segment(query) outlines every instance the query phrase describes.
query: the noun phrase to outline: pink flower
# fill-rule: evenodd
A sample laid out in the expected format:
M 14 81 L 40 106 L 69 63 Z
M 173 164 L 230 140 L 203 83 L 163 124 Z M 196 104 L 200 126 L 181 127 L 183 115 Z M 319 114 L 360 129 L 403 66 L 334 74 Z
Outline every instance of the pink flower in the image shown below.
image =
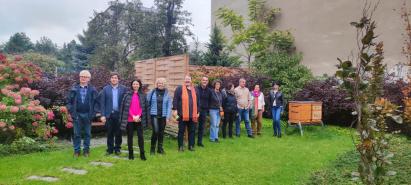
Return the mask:
M 27 110 L 30 112 L 32 112 L 36 109 L 32 106 L 30 104 L 27 108 Z
M 16 77 L 13 79 L 17 82 L 20 82 L 24 80 L 20 77 Z
M 44 112 L 47 110 L 42 106 L 36 106 L 35 109 L 36 112 Z
M 0 104 L 0 111 L 2 111 L 6 110 L 7 106 L 3 104 Z
M 14 127 L 16 126 L 12 125 L 8 127 L 10 130 L 14 130 L 16 128 Z
M 0 128 L 4 128 L 7 124 L 4 122 L 0 122 Z
M 73 123 L 71 122 L 67 122 L 66 124 L 66 128 L 73 128 Z
M 40 101 L 39 100 L 35 100 L 30 102 L 31 104 L 36 106 L 40 105 Z
M 60 108 L 60 112 L 63 113 L 68 113 L 68 111 L 66 107 L 64 106 Z
M 20 111 L 23 111 L 27 109 L 25 108 L 27 107 L 23 106 L 18 107 L 20 108 Z
M 20 93 L 25 96 L 26 96 L 30 95 L 31 89 L 26 87 L 24 87 L 20 89 Z
M 47 114 L 47 120 L 49 120 L 49 121 L 54 119 L 54 115 L 55 116 L 53 112 L 54 111 L 48 111 Z
M 38 122 L 34 122 L 33 121 L 32 126 L 37 127 L 38 126 Z
M 16 55 L 14 61 L 16 61 L 17 62 L 22 60 L 23 59 L 22 56 L 18 55 Z
M 22 99 L 15 99 L 15 103 L 18 105 L 22 104 Z
M 13 70 L 17 68 L 17 64 L 13 63 L 12 63 L 9 65 Z
M 34 97 L 38 95 L 39 95 L 39 91 L 37 90 L 32 90 L 30 93 L 31 96 Z
M 42 118 L 42 116 L 38 114 L 34 114 L 33 117 L 33 119 L 37 120 L 41 120 Z
M 11 106 L 10 111 L 12 113 L 17 113 L 19 111 L 19 107 L 15 106 Z
M 59 133 L 58 132 L 58 128 L 57 130 L 54 126 L 52 129 L 52 133 L 55 134 Z

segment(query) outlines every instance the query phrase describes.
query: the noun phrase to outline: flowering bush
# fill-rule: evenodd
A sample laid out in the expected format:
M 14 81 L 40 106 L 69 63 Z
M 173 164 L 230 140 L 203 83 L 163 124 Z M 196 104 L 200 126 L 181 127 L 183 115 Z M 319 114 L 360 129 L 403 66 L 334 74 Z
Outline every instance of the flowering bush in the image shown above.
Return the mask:
M 0 54 L 0 134 L 0 143 L 10 143 L 14 140 L 26 136 L 36 138 L 41 138 L 45 140 L 49 139 L 58 132 L 53 123 L 54 117 L 53 110 L 48 110 L 40 105 L 40 101 L 34 98 L 40 94 L 40 91 L 29 88 L 29 85 L 41 79 L 42 72 L 40 68 L 29 62 L 21 62 L 23 57 L 15 56 L 14 60 L 8 60 L 6 56 Z

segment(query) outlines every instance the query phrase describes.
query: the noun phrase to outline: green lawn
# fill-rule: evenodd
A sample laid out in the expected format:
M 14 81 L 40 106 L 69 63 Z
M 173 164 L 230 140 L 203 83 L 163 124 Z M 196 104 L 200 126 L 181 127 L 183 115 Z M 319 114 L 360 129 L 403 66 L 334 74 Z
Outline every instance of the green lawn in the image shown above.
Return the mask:
M 318 126 L 305 128 L 305 134 L 302 138 L 296 130 L 289 128 L 289 134 L 280 139 L 272 137 L 272 132 L 270 120 L 264 120 L 264 130 L 263 135 L 254 139 L 247 138 L 242 128 L 243 135 L 239 138 L 229 139 L 220 139 L 221 143 L 210 143 L 206 137 L 205 142 L 205 148 L 196 148 L 195 152 L 186 151 L 182 153 L 177 152 L 177 141 L 168 137 L 165 141 L 165 149 L 167 154 L 163 156 L 157 155 L 149 156 L 149 140 L 146 136 L 145 146 L 148 159 L 144 163 L 136 155 L 136 160 L 132 161 L 112 158 L 104 155 L 105 146 L 92 149 L 90 158 L 73 159 L 71 148 L 59 151 L 4 157 L 0 160 L 0 184 L 44 184 L 43 182 L 26 180 L 27 176 L 34 175 L 54 176 L 61 179 L 57 182 L 46 184 L 302 184 L 306 183 L 312 173 L 330 164 L 340 154 L 353 149 L 349 130 L 331 126 L 322 128 Z M 85 176 L 67 174 L 60 171 L 64 167 L 72 167 L 89 170 Z M 95 167 L 88 164 L 92 161 L 103 161 L 115 163 L 112 167 Z

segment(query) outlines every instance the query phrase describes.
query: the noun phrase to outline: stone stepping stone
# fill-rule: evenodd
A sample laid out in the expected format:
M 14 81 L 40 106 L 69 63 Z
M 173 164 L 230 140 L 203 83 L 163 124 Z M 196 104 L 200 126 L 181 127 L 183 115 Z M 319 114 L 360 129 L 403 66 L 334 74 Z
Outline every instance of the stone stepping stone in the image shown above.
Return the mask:
M 55 182 L 59 180 L 59 178 L 50 176 L 31 176 L 26 179 L 31 180 L 38 180 L 48 182 Z
M 127 150 L 121 150 L 121 153 L 124 154 L 128 154 L 130 152 Z M 136 154 L 136 151 L 134 149 L 133 153 Z
M 109 167 L 113 166 L 113 163 L 105 162 L 98 161 L 94 161 L 90 163 L 91 165 L 96 166 L 102 166 Z
M 127 157 L 116 156 L 112 156 L 112 158 L 117 159 L 129 160 L 128 159 Z
M 87 174 L 87 170 L 77 169 L 71 168 L 65 167 L 67 168 L 63 168 L 61 171 L 73 174 L 79 175 L 83 175 Z

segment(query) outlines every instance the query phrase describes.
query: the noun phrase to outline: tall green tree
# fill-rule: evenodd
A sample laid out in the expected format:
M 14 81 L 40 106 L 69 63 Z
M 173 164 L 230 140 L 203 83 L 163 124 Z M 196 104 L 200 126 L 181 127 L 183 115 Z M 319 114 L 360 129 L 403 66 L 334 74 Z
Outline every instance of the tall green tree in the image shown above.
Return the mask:
M 39 41 L 36 41 L 34 48 L 35 51 L 41 53 L 41 54 L 52 55 L 56 55 L 58 51 L 57 43 L 56 45 L 50 38 L 44 36 L 42 37 L 41 37 Z
M 227 47 L 225 39 L 221 31 L 217 25 L 218 24 L 214 24 L 212 31 L 210 35 L 210 43 L 207 44 L 208 51 L 204 54 L 203 58 L 202 65 L 215 66 L 226 66 L 235 67 L 239 66 L 241 62 L 240 61 L 238 56 L 230 56 L 228 50 L 227 52 Z
M 182 1 L 176 1 L 156 0 L 154 8 L 147 8 L 143 7 L 140 1 L 125 2 L 113 1 L 109 2 L 109 6 L 104 12 L 96 12 L 93 18 L 88 23 L 88 29 L 84 31 L 79 37 L 81 44 L 85 48 L 92 48 L 93 50 L 87 57 L 91 64 L 104 66 L 111 70 L 123 71 L 125 73 L 130 72 L 132 63 L 130 61 L 134 60 L 173 55 L 184 53 L 187 49 L 185 37 L 191 34 L 189 31 L 189 13 L 181 10 Z
M 231 49 L 234 50 L 242 47 L 245 51 L 245 55 L 242 56 L 246 58 L 248 66 L 251 67 L 251 61 L 258 58 L 264 57 L 265 54 L 274 51 L 290 51 L 293 47 L 293 43 L 294 39 L 290 32 L 288 31 L 277 30 L 273 28 L 276 21 L 277 15 L 281 12 L 279 8 L 266 8 L 266 0 L 248 0 L 248 24 L 246 24 L 245 18 L 231 9 L 224 7 L 218 9 L 217 17 L 221 20 L 223 25 L 231 27 L 233 34 L 231 45 Z
M 81 45 L 79 44 L 74 40 L 66 44 L 66 43 L 63 44 L 63 48 L 59 50 L 58 56 L 58 60 L 60 60 L 64 62 L 64 70 L 68 72 L 75 71 L 79 71 L 85 69 L 90 69 L 90 65 L 88 61 L 89 56 L 92 54 L 93 48 L 89 46 L 86 45 L 86 41 L 84 41 L 82 37 L 78 37 L 80 38 L 79 40 L 85 42 Z
M 161 40 L 162 56 L 169 56 L 183 53 L 187 51 L 187 44 L 184 36 L 192 36 L 192 32 L 190 30 L 191 20 L 189 12 L 182 10 L 183 0 L 155 0 L 155 6 L 157 13 L 156 17 L 159 24 L 159 32 L 161 36 Z
M 33 49 L 33 45 L 34 46 L 30 39 L 24 32 L 19 32 L 21 33 L 16 33 L 10 37 L 9 41 L 5 43 L 4 50 L 7 53 L 14 54 L 23 53 Z

